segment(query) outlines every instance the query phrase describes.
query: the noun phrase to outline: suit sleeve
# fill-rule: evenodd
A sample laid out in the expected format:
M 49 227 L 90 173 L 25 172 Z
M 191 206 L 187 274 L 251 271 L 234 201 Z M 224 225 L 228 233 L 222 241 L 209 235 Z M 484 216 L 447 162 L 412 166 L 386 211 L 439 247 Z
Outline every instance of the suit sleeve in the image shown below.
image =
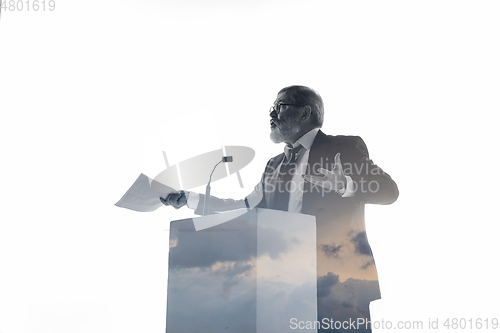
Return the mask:
M 264 190 L 265 172 L 262 177 L 260 182 L 256 185 L 251 193 L 243 199 L 238 200 L 230 199 L 222 199 L 214 196 L 210 196 L 208 208 L 208 214 L 212 214 L 232 210 L 246 208 L 250 209 L 258 207 L 261 208 L 265 208 L 265 197 Z M 203 211 L 205 198 L 205 194 L 199 194 L 199 201 L 198 205 L 195 210 L 194 213 L 198 215 L 202 215 Z M 266 168 L 267 171 L 267 165 Z
M 222 199 L 214 196 L 210 196 L 208 207 L 208 214 L 220 213 L 221 212 L 238 209 L 242 209 L 246 208 L 251 209 L 259 206 L 263 198 L 262 185 L 260 183 L 255 186 L 253 191 L 249 195 L 243 199 L 236 200 L 232 199 Z M 205 194 L 199 194 L 199 202 L 194 212 L 195 214 L 199 215 L 203 215 L 203 210 L 205 199 Z
M 342 161 L 344 172 L 352 178 L 355 192 L 353 198 L 363 203 L 380 204 L 390 204 L 396 201 L 399 195 L 398 187 L 391 177 L 375 164 L 369 157 L 368 150 L 363 140 L 359 137 L 354 137 L 351 143 L 347 156 L 346 161 Z

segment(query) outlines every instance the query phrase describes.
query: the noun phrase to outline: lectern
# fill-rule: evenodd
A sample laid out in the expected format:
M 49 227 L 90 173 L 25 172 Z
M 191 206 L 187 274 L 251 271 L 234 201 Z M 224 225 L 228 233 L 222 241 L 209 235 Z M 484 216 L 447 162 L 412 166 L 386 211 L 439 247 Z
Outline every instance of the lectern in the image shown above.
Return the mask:
M 316 251 L 316 222 L 314 216 L 264 209 L 253 209 L 248 211 L 242 210 L 170 222 L 170 233 L 166 333 L 211 333 L 222 332 L 259 333 L 296 332 L 298 322 L 312 322 L 317 320 Z M 317 332 L 312 329 L 300 329 L 301 332 Z

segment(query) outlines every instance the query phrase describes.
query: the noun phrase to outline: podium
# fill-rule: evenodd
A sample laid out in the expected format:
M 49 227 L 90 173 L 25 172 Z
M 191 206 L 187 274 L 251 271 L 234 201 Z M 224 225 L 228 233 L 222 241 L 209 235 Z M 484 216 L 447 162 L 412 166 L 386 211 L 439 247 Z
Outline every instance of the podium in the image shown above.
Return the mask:
M 166 333 L 209 333 L 222 332 L 257 333 L 296 332 L 301 322 L 313 322 L 317 321 L 316 248 L 316 222 L 314 216 L 264 209 L 230 211 L 225 213 L 175 221 L 170 222 L 170 231 Z M 300 329 L 301 332 L 317 332 L 317 329 Z

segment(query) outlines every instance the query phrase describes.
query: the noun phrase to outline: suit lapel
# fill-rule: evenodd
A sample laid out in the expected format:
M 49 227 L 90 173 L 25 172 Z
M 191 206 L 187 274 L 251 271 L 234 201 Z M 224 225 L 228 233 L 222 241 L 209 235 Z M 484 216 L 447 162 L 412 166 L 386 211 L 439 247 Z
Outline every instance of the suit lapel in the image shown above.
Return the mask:
M 267 184 L 266 188 L 271 189 L 276 188 L 277 184 L 277 172 L 279 169 L 280 164 L 285 156 L 283 152 L 272 159 L 267 166 L 265 173 L 265 184 Z M 274 200 L 275 195 L 275 191 L 266 191 L 264 188 L 264 195 L 266 204 L 266 208 L 272 207 Z
M 334 161 L 334 157 L 337 152 L 335 148 L 335 137 L 329 137 L 320 130 L 317 135 L 311 147 L 306 173 L 317 176 L 323 176 L 318 171 L 319 168 L 324 168 L 330 170 L 332 169 Z M 309 212 L 312 203 L 321 200 L 323 190 L 318 186 L 312 184 L 306 181 L 304 184 L 304 192 L 302 209 L 302 213 Z
M 321 163 L 321 159 L 325 152 L 325 147 L 327 144 L 327 136 L 320 130 L 317 135 L 312 145 L 310 150 L 307 168 L 307 174 L 316 174 L 317 167 L 318 163 Z M 314 170 L 311 171 L 311 167 L 314 167 Z

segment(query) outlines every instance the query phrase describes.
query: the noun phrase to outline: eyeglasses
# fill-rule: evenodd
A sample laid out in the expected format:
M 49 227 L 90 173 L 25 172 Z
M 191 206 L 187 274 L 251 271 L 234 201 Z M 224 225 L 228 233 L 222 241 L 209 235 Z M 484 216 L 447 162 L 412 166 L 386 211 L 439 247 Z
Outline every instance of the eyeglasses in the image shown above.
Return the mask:
M 306 105 L 289 104 L 283 103 L 279 103 L 270 107 L 269 113 L 276 112 L 277 114 L 281 112 L 281 107 L 284 106 L 293 106 L 302 107 Z

